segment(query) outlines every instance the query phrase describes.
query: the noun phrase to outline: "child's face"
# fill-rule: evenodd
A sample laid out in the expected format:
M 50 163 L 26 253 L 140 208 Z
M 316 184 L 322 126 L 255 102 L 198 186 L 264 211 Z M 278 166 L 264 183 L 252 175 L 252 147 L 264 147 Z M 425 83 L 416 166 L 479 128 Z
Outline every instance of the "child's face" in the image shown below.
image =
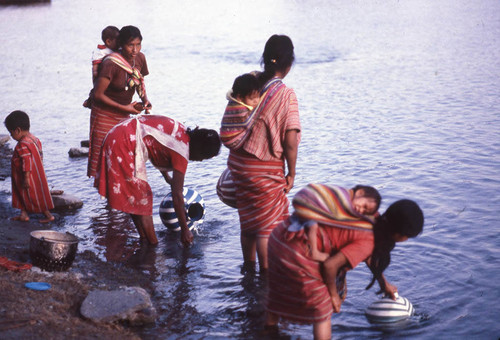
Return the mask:
M 376 213 L 377 209 L 377 204 L 375 199 L 363 196 L 365 195 L 364 190 L 361 189 L 356 191 L 352 200 L 352 203 L 355 211 L 363 215 L 372 215 Z
M 247 105 L 254 107 L 258 105 L 260 97 L 259 93 L 260 92 L 256 90 L 254 91 L 243 98 L 243 102 Z
M 20 128 L 17 128 L 13 130 L 9 130 L 9 132 L 11 136 L 14 140 L 19 141 L 22 137 L 21 131 L 22 132 Z

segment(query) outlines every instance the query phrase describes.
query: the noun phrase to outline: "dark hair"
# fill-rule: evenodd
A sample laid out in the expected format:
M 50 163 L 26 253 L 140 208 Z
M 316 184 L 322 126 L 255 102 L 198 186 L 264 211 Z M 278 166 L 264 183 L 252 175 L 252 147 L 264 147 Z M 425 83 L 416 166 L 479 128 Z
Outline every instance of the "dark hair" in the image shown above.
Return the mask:
M 294 53 L 294 47 L 291 39 L 285 35 L 272 35 L 266 43 L 260 64 L 264 66 L 264 72 L 259 74 L 259 79 L 261 86 L 271 79 L 278 72 L 285 72 L 293 63 L 295 58 Z
M 193 130 L 188 128 L 187 132 L 190 138 L 189 147 L 190 160 L 200 161 L 202 160 L 211 158 L 219 154 L 221 143 L 218 133 L 214 130 L 208 129 L 201 129 L 197 127 Z
M 257 78 L 254 74 L 247 73 L 237 77 L 234 81 L 232 88 L 232 94 L 234 97 L 239 96 L 243 98 L 255 91 L 259 91 L 260 89 L 259 83 Z
M 119 34 L 120 30 L 115 26 L 108 26 L 102 30 L 101 37 L 103 42 L 106 42 L 107 39 L 112 39 L 116 38 Z
M 122 47 L 127 44 L 130 40 L 137 38 L 139 38 L 142 42 L 142 36 L 140 31 L 137 27 L 133 26 L 123 26 L 119 32 L 119 43 Z
M 376 203 L 376 212 L 379 208 L 381 203 L 382 198 L 378 190 L 373 187 L 364 185 L 357 185 L 353 188 L 352 189 L 354 194 L 359 190 L 363 190 L 364 194 L 363 196 L 369 198 L 374 199 Z
M 18 110 L 11 112 L 6 118 L 4 122 L 5 125 L 8 131 L 13 131 L 17 128 L 19 128 L 23 131 L 29 131 L 30 127 L 30 121 L 29 117 L 25 112 Z
M 397 233 L 409 237 L 415 237 L 422 232 L 424 221 L 424 215 L 418 204 L 410 200 L 404 199 L 396 202 L 391 205 L 382 216 L 378 219 L 374 225 L 374 248 L 370 262 L 370 268 L 373 274 L 373 277 L 370 283 L 365 289 L 369 289 L 374 284 L 375 280 L 379 279 L 384 271 L 390 265 L 390 253 L 396 244 L 392 237 Z

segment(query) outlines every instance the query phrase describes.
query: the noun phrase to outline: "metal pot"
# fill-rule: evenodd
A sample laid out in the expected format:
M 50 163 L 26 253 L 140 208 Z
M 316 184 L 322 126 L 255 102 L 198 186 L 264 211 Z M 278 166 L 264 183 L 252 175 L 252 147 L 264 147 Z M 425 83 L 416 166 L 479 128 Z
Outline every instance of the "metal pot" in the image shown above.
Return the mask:
M 74 260 L 77 251 L 78 243 L 78 238 L 69 232 L 63 233 L 47 230 L 37 230 L 30 233 L 30 257 L 32 261 L 32 264 L 46 271 L 65 271 L 70 267 Z

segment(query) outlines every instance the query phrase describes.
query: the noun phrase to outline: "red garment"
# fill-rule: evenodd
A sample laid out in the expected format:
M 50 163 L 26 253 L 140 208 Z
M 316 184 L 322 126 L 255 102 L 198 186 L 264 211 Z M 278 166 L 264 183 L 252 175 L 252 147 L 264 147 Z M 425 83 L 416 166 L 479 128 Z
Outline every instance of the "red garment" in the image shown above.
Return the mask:
M 268 237 L 275 227 L 289 215 L 288 210 L 289 202 L 284 191 L 286 185 L 286 181 L 284 175 L 284 160 L 270 161 L 262 161 L 250 155 L 244 155 L 232 150 L 228 159 L 228 167 L 230 170 L 235 187 L 236 205 L 239 214 L 241 231 L 246 234 L 255 235 L 258 237 Z
M 298 103 L 295 93 L 292 89 L 282 86 L 277 92 L 270 97 L 264 109 L 260 114 L 253 126 L 250 135 L 243 146 L 244 150 L 262 160 L 278 160 L 283 158 L 283 147 L 286 131 L 293 130 L 299 130 L 297 137 L 300 143 L 300 133 L 301 127 L 299 118 Z
M 130 214 L 141 215 L 152 215 L 153 198 L 152 191 L 147 181 L 139 176 L 137 172 L 136 153 L 136 136 L 138 123 L 153 127 L 188 147 L 189 143 L 189 137 L 184 126 L 168 117 L 155 115 L 147 115 L 143 116 L 130 118 L 117 125 L 109 132 L 104 141 L 95 179 L 94 185 L 98 190 L 99 194 L 107 198 L 109 205 L 113 208 Z M 142 139 L 147 152 L 147 157 L 156 168 L 167 170 L 177 170 L 183 173 L 187 171 L 188 155 L 180 155 L 171 147 L 167 147 L 151 135 L 144 135 Z M 138 167 L 145 168 L 145 160 Z
M 87 176 L 91 177 L 96 175 L 96 168 L 104 138 L 111 128 L 123 120 L 129 117 L 129 113 L 115 112 L 115 109 L 97 101 L 93 100 L 92 102 L 89 137 L 89 152 Z M 120 104 L 127 105 L 131 103 L 135 92 L 135 88 L 128 88 L 127 84 L 128 74 L 120 67 L 110 60 L 105 60 L 100 64 L 99 77 L 109 78 L 110 83 L 104 94 Z M 136 56 L 135 63 L 135 67 L 140 71 L 143 76 L 149 74 L 146 61 L 144 54 L 140 53 Z
M 54 208 L 54 206 L 48 185 L 43 165 L 43 160 L 42 145 L 39 139 L 30 133 L 18 142 L 14 150 L 11 161 L 12 179 L 12 206 L 32 213 L 40 213 Z M 23 185 L 24 181 L 24 172 L 30 171 L 29 181 L 30 185 L 30 189 L 25 189 Z
M 269 289 L 267 307 L 269 311 L 296 322 L 305 323 L 314 323 L 329 320 L 333 312 L 330 294 L 321 274 L 321 267 L 320 263 L 309 258 L 308 243 L 303 236 L 303 230 L 291 238 L 287 228 L 290 223 L 289 219 L 274 229 L 269 239 L 268 251 L 269 271 Z M 356 267 L 360 262 L 365 260 L 371 255 L 374 245 L 373 233 L 369 231 L 352 230 L 348 229 L 326 226 L 320 224 L 318 230 L 318 250 L 331 254 L 341 251 L 347 258 L 351 268 Z M 341 298 L 345 298 L 345 281 L 338 277 L 337 286 Z

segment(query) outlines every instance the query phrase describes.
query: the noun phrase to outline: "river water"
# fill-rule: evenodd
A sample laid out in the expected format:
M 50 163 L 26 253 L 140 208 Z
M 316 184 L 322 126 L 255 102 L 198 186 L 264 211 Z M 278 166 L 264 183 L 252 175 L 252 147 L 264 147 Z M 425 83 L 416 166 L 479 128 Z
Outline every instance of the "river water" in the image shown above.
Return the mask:
M 81 238 L 79 249 L 94 251 L 101 259 L 132 267 L 150 279 L 153 298 L 160 315 L 157 324 L 142 331 L 144 338 L 175 339 L 259 338 L 263 315 L 263 280 L 257 275 L 242 274 L 237 212 L 219 202 L 214 186 L 226 163 L 227 150 L 214 160 L 190 164 L 185 185 L 198 191 L 206 201 L 206 218 L 190 249 L 182 249 L 175 235 L 165 229 L 157 212 L 160 201 L 170 191 L 158 172 L 149 167 L 149 179 L 155 195 L 154 220 L 161 244 L 154 250 L 139 249 L 132 223 L 121 213 L 108 211 L 86 175 L 86 159 L 69 159 L 67 151 L 88 137 L 89 111 L 81 106 L 91 86 L 90 56 L 105 25 L 133 25 L 140 27 L 150 72 L 145 81 L 154 112 L 172 117 L 190 126 L 217 128 L 225 106 L 225 95 L 236 75 L 260 68 L 259 61 L 266 39 L 274 33 L 288 34 L 295 44 L 296 64 L 284 81 L 297 92 L 304 135 L 300 145 L 294 193 L 309 182 L 333 183 L 348 187 L 361 183 L 376 186 L 384 198 L 381 211 L 398 198 L 412 198 L 422 206 L 426 218 L 424 234 L 396 247 L 386 277 L 413 303 L 417 314 L 407 322 L 390 327 L 371 326 L 362 311 L 377 298 L 374 290 L 364 291 L 371 275 L 363 264 L 348 274 L 349 293 L 341 314 L 333 316 L 333 337 L 345 339 L 371 338 L 398 339 L 497 339 L 500 335 L 499 245 L 500 195 L 500 2 L 455 0 L 353 1 L 173 1 L 153 0 L 141 1 L 55 0 L 46 5 L 0 7 L 0 66 L 2 77 L 1 121 L 11 111 L 19 108 L 31 114 L 32 132 L 43 141 L 48 184 L 80 197 L 85 205 L 74 213 L 58 214 L 53 229 L 71 231 Z M 311 339 L 311 326 L 283 323 L 282 336 L 297 339 Z M 10 180 L 0 182 L 3 197 L 10 197 Z

